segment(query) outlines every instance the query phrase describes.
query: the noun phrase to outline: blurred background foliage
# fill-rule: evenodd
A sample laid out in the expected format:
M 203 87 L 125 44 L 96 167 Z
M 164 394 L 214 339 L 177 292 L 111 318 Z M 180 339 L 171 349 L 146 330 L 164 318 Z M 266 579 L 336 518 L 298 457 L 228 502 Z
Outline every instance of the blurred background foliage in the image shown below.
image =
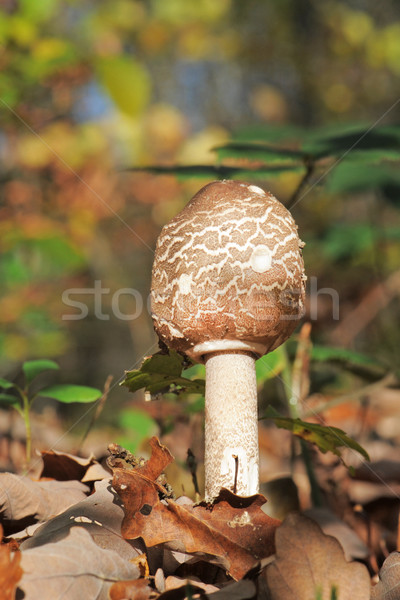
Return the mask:
M 53 357 L 60 363 L 63 380 L 101 387 L 110 373 L 118 383 L 125 369 L 136 369 L 144 357 L 158 350 L 147 308 L 154 244 L 160 229 L 214 173 L 205 169 L 201 180 L 189 169 L 182 178 L 167 172 L 176 165 L 219 165 L 248 168 L 276 163 L 286 168 L 255 173 L 252 181 L 271 191 L 292 210 L 306 244 L 304 254 L 308 276 L 318 277 L 318 289 L 332 287 L 340 296 L 340 321 L 333 319 L 331 296 L 320 294 L 312 335 L 315 342 L 366 352 L 394 366 L 400 342 L 399 307 L 400 220 L 399 133 L 389 126 L 399 120 L 400 14 L 396 0 L 365 1 L 224 0 L 3 0 L 0 7 L 0 282 L 0 372 L 12 378 L 25 358 Z M 241 145 L 261 141 L 284 149 L 283 154 L 270 153 Z M 376 138 L 372 128 L 361 148 L 350 149 L 362 132 L 375 126 L 384 127 Z M 114 386 L 111 403 L 123 403 L 131 398 L 126 389 Z M 151 165 L 164 167 L 162 174 L 127 170 Z M 87 317 L 76 321 L 79 310 L 70 300 L 87 304 Z M 318 154 L 318 165 L 308 163 L 310 152 Z M 127 427 L 131 418 L 124 413 L 119 422 Z M 336 151 L 331 138 L 341 133 Z M 133 287 L 139 294 L 118 292 Z M 100 296 L 93 293 L 96 284 L 102 287 Z M 143 427 L 147 432 L 153 428 L 145 419 Z M 326 153 L 321 140 L 330 138 Z M 112 420 L 111 407 L 104 412 Z

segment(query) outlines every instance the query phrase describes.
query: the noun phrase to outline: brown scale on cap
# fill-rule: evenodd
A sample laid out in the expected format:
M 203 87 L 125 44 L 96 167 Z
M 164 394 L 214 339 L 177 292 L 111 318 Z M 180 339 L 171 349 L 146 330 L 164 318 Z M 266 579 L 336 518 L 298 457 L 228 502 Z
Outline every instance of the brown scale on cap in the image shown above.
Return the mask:
M 289 211 L 272 195 L 255 186 L 235 181 L 217 181 L 204 186 L 179 214 L 164 227 L 158 239 L 153 269 L 151 297 L 153 319 L 156 332 L 167 345 L 200 360 L 205 342 L 218 351 L 223 341 L 232 340 L 232 348 L 241 343 L 259 355 L 269 352 L 280 345 L 291 335 L 303 313 L 305 278 L 301 249 L 304 245 L 299 239 L 296 225 Z

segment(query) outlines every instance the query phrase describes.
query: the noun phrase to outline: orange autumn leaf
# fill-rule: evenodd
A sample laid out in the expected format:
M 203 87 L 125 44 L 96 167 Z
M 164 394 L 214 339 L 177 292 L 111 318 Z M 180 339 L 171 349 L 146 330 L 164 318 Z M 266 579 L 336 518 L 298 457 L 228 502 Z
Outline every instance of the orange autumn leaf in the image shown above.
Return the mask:
M 20 566 L 21 555 L 19 551 L 14 553 L 13 554 L 9 546 L 5 544 L 0 544 L 0 587 L 2 600 L 14 600 L 17 585 L 23 573 L 22 569 Z M 0 526 L 0 539 L 2 538 L 3 532 L 1 525 Z
M 183 505 L 167 498 L 160 500 L 159 493 L 163 488 L 155 480 L 169 461 L 169 452 L 153 437 L 152 442 L 152 456 L 145 466 L 127 470 L 120 468 L 114 469 L 113 486 L 123 501 L 126 515 L 122 525 L 122 534 L 127 540 L 142 537 L 147 546 L 166 544 L 172 549 L 193 554 L 207 555 L 224 567 L 234 579 L 240 579 L 253 566 L 257 559 L 264 558 L 274 553 L 274 533 L 280 522 L 267 516 L 260 508 L 267 501 L 261 494 L 245 498 L 240 497 L 224 489 L 213 504 L 202 503 L 197 506 Z

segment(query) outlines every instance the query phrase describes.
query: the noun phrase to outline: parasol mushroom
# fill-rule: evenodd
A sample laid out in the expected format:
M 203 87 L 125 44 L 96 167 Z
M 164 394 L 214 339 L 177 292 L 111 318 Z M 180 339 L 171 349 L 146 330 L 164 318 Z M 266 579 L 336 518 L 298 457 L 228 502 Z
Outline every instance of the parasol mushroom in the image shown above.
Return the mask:
M 301 249 L 304 244 L 299 239 L 296 225 L 289 211 L 271 194 L 256 186 L 236 181 L 215 181 L 202 188 L 178 215 L 164 227 L 157 241 L 152 277 L 151 302 L 152 315 L 156 334 L 168 346 L 206 365 L 205 444 L 205 494 L 207 501 L 215 498 L 223 486 L 242 496 L 256 494 L 259 488 L 258 422 L 255 360 L 278 347 L 291 335 L 303 313 L 305 278 Z

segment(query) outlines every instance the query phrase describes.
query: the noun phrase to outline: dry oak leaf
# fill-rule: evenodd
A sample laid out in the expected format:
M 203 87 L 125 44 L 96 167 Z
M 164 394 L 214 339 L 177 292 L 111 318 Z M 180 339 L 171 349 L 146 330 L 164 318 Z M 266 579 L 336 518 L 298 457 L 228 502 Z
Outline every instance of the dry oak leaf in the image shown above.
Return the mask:
M 81 481 L 89 467 L 96 462 L 93 455 L 87 458 L 80 457 L 67 453 L 51 450 L 41 451 L 41 456 L 43 463 L 41 474 L 41 478 L 51 479 L 55 479 L 59 481 L 76 480 Z
M 230 600 L 256 600 L 257 594 L 257 589 L 255 583 L 246 579 L 232 583 L 219 590 L 214 586 L 200 583 L 192 580 L 186 580 L 185 585 L 168 589 L 158 597 L 158 600 L 187 600 L 191 599 Z M 265 596 L 259 596 L 260 599 L 267 600 Z M 177 580 L 179 578 L 170 578 Z
M 368 548 L 354 530 L 336 515 L 329 508 L 311 508 L 304 512 L 305 516 L 309 517 L 318 524 L 326 535 L 330 535 L 338 540 L 343 548 L 346 560 L 359 559 L 367 559 L 369 552 Z
M 0 544 L 0 591 L 2 600 L 14 600 L 17 585 L 22 575 L 22 569 L 20 565 L 21 555 L 19 551 L 13 553 L 7 544 Z M 2 528 L 0 524 L 0 540 L 2 537 Z
M 313 600 L 317 598 L 324 600 L 331 600 L 332 588 L 336 589 L 336 600 L 369 600 L 371 588 L 369 575 L 365 566 L 359 563 L 345 561 L 343 549 L 335 538 L 325 535 L 317 524 L 309 518 L 293 513 L 288 516 L 276 533 L 276 559 L 266 568 L 266 574 L 271 600 Z
M 110 589 L 109 594 L 110 600 L 150 600 L 159 596 L 157 592 L 149 586 L 148 580 L 144 579 L 137 579 L 135 580 L 115 582 Z
M 65 600 L 109 600 L 109 590 L 114 582 L 122 580 L 130 580 L 140 577 L 139 568 L 113 551 L 103 549 L 96 545 L 88 532 L 75 526 L 70 531 L 68 536 L 61 541 L 22 551 L 21 565 L 24 573 L 19 585 L 26 598 L 30 600 L 54 600 L 58 598 Z
M 169 499 L 161 501 L 158 492 L 163 489 L 155 480 L 172 458 L 167 449 L 154 438 L 151 442 L 153 451 L 151 457 L 144 466 L 128 470 L 118 468 L 114 469 L 113 486 L 123 501 L 126 515 L 122 525 L 122 534 L 127 539 L 142 538 L 147 546 L 166 544 L 169 549 L 208 557 L 210 561 L 216 562 L 224 567 L 234 579 L 241 579 L 257 560 L 274 553 L 274 533 L 280 522 L 267 516 L 260 508 L 267 500 L 260 495 L 244 498 L 239 497 L 226 490 L 222 490 L 220 495 L 211 506 L 203 502 L 198 506 L 181 505 Z
M 77 481 L 33 481 L 27 477 L 19 476 L 9 473 L 1 473 L 0 478 L 0 518 L 7 533 L 18 531 L 27 525 L 39 521 L 44 521 L 62 512 L 72 505 L 86 497 L 89 490 L 87 486 Z
M 140 547 L 139 543 L 135 546 L 122 538 L 121 533 L 121 526 L 124 516 L 124 511 L 122 507 L 120 498 L 112 488 L 110 480 L 103 480 L 95 483 L 95 489 L 94 493 L 80 502 L 75 504 L 59 515 L 45 523 L 28 539 L 22 542 L 21 547 L 22 551 L 62 540 L 67 536 L 71 528 L 79 526 L 89 532 L 96 544 L 102 548 L 113 550 L 127 559 L 134 559 L 144 551 L 144 547 Z
M 194 589 L 201 589 L 205 593 L 212 593 L 218 591 L 218 589 L 215 585 L 204 583 L 197 577 L 184 578 L 175 576 L 168 576 L 165 581 L 165 588 L 164 592 L 176 589 L 186 588 L 190 586 Z
M 244 579 L 237 582 L 228 585 L 212 595 L 212 600 L 249 600 L 256 599 L 257 595 L 257 591 L 256 584 L 252 581 L 248 579 Z M 264 600 L 268 600 L 265 597 Z
M 380 581 L 372 589 L 371 600 L 400 600 L 400 552 L 392 552 L 385 560 L 380 570 L 379 575 Z
M 101 464 L 96 461 L 93 455 L 85 458 L 62 452 L 51 450 L 41 451 L 42 466 L 40 473 L 40 477 L 44 479 L 55 479 L 59 481 L 76 480 L 82 481 L 83 483 L 95 481 L 110 477 L 110 472 L 105 469 Z

